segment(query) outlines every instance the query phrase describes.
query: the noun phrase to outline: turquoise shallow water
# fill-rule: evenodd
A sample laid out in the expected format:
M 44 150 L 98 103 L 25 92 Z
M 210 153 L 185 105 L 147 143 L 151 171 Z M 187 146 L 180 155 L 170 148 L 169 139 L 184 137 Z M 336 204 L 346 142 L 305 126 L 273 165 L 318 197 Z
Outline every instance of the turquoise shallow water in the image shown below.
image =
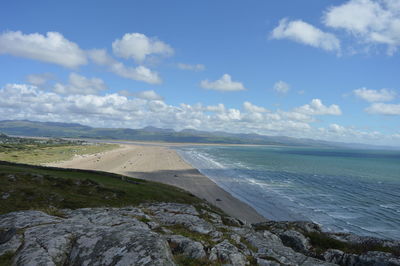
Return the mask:
M 357 150 L 325 148 L 281 147 L 277 146 L 259 147 L 227 147 L 223 146 L 201 147 L 179 147 L 178 152 L 184 159 L 205 174 L 230 193 L 251 205 L 267 218 L 277 220 L 311 220 L 322 225 L 326 231 L 335 231 L 352 232 L 357 234 L 396 239 L 400 239 L 400 151 Z

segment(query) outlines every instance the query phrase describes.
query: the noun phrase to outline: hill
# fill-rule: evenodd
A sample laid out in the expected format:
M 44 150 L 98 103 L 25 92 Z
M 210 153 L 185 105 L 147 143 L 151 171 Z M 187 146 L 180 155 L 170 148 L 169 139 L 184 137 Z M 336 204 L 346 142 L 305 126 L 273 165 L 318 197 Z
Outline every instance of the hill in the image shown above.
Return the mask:
M 103 139 L 120 140 L 143 141 L 155 141 L 185 143 L 202 143 L 225 144 L 245 144 L 268 145 L 314 146 L 353 148 L 366 148 L 385 149 L 394 147 L 384 147 L 353 143 L 330 142 L 321 140 L 307 139 L 303 139 L 281 136 L 268 136 L 256 134 L 239 134 L 223 132 L 209 132 L 190 129 L 185 129 L 178 132 L 171 129 L 164 129 L 153 127 L 146 127 L 142 129 L 114 128 L 96 128 L 74 123 L 42 122 L 23 120 L 5 120 L 0 122 L 0 132 L 11 135 L 22 136 L 41 137 L 64 138 L 82 138 Z

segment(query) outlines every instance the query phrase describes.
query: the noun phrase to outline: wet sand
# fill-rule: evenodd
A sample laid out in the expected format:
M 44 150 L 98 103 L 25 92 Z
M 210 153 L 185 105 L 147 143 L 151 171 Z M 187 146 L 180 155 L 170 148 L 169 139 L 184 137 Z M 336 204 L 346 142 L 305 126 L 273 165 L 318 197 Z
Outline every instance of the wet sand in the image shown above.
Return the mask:
M 164 145 L 128 145 L 124 144 L 119 148 L 98 154 L 82 156 L 77 156 L 71 160 L 67 161 L 48 164 L 50 166 L 105 171 L 168 184 L 182 188 L 218 207 L 228 214 L 236 218 L 252 223 L 258 222 L 267 220 L 253 209 L 253 208 L 239 200 L 221 188 L 209 178 L 203 175 L 197 170 L 183 160 L 175 151 L 170 149 Z

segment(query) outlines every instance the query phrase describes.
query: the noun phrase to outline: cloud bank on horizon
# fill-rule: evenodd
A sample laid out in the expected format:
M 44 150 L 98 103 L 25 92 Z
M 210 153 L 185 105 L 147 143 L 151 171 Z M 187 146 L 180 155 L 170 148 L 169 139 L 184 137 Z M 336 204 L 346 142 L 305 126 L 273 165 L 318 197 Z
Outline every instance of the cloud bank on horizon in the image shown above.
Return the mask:
M 189 128 L 213 131 L 217 130 L 247 133 L 251 128 L 253 132 L 260 133 L 281 134 L 292 130 L 293 136 L 303 137 L 305 133 L 322 137 L 335 131 L 323 129 L 316 129 L 311 126 L 318 116 L 327 115 L 341 115 L 340 107 L 334 104 L 327 106 L 319 99 L 314 99 L 309 103 L 288 111 L 277 110 L 272 111 L 260 106 L 255 105 L 250 102 L 244 102 L 242 109 L 228 108 L 221 104 L 214 106 L 180 104 L 179 106 L 168 105 L 153 91 L 144 91 L 131 95 L 122 92 L 104 95 L 84 94 L 61 95 L 56 92 L 47 92 L 34 85 L 18 84 L 8 84 L 0 90 L 0 112 L 2 116 L 7 114 L 9 119 L 26 119 L 48 121 L 67 121 L 107 127 L 127 127 L 140 128 L 150 125 L 165 128 L 172 127 L 177 130 Z M 360 134 L 366 137 L 374 137 L 366 132 L 359 132 L 341 127 L 341 134 L 355 135 Z M 92 82 L 86 78 L 83 82 Z M 338 126 L 333 124 L 329 128 Z
M 240 32 L 240 24 L 234 29 L 239 32 L 219 31 L 211 43 L 200 34 L 205 26 L 199 25 L 191 38 L 178 35 L 187 28 L 165 28 L 168 34 L 162 35 L 163 29 L 147 25 L 140 31 L 140 25 L 134 25 L 135 31 L 113 32 L 109 25 L 102 25 L 107 31 L 93 35 L 93 43 L 83 37 L 78 27 L 74 38 L 65 37 L 67 31 L 71 37 L 70 28 L 40 30 L 24 29 L 24 25 L 17 29 L 0 28 L 0 64 L 11 66 L 0 80 L 0 117 L 6 119 L 26 119 L 44 121 L 63 121 L 86 124 L 91 126 L 141 128 L 148 125 L 179 130 L 187 128 L 212 131 L 218 130 L 239 133 L 253 133 L 352 142 L 400 146 L 400 107 L 398 90 L 393 84 L 398 85 L 400 81 L 395 61 L 399 59 L 400 33 L 400 3 L 395 0 L 346 0 L 334 5 L 321 7 L 318 14 L 297 12 L 296 16 L 282 13 L 270 20 L 270 27 L 254 34 L 254 39 L 238 40 L 238 36 L 248 36 L 248 31 Z M 376 82 L 372 75 L 380 76 L 389 82 Z M 268 38 L 260 41 L 256 34 L 266 34 Z M 114 20 L 117 26 L 123 17 L 115 16 Z M 373 69 L 377 62 L 383 66 L 380 70 Z M 371 63 L 371 70 L 362 67 Z M 217 40 L 224 44 L 219 50 Z M 159 32 L 154 35 L 142 32 Z M 9 10 L 15 7 L 9 2 Z M 156 23 L 164 23 L 162 18 Z M 388 66 L 383 60 L 390 61 Z

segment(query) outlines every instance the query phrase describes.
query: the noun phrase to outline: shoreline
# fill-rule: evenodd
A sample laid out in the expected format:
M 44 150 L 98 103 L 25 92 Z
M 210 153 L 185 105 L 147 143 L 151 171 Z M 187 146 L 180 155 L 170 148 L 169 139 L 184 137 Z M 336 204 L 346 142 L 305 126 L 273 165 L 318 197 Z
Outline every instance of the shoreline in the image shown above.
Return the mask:
M 256 211 L 253 207 L 235 197 L 215 183 L 215 182 L 188 163 L 172 148 L 175 145 L 165 143 L 164 145 L 156 144 L 151 145 L 125 144 L 120 144 L 120 148 L 98 154 L 87 155 L 83 156 L 76 156 L 70 160 L 45 164 L 49 166 L 67 168 L 73 168 L 89 170 L 97 170 L 115 173 L 137 178 L 163 183 L 175 186 L 185 190 L 219 208 L 227 214 L 233 217 L 252 223 L 266 221 L 267 219 Z

